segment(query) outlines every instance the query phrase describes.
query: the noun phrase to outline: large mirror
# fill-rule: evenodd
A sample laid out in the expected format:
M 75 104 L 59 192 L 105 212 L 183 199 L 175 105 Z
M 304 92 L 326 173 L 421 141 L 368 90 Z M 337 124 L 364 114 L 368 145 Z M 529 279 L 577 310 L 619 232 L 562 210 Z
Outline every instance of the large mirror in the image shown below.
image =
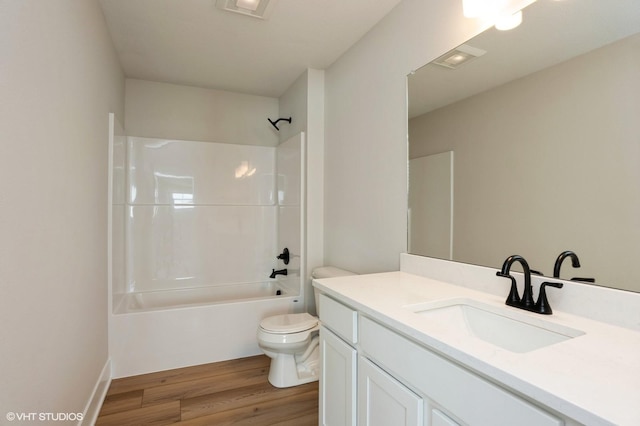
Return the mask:
M 568 260 L 562 265 L 561 278 L 594 278 L 595 284 L 640 292 L 640 274 L 633 267 L 640 259 L 640 8 L 637 0 L 540 0 L 525 9 L 522 25 L 510 31 L 488 30 L 461 46 L 462 54 L 473 58 L 453 68 L 431 62 L 408 77 L 409 99 L 409 252 L 498 268 L 509 254 L 523 254 L 533 269 L 552 277 L 555 258 L 566 249 L 576 252 L 582 266 L 577 270 Z M 445 59 L 445 65 L 455 63 L 460 57 Z

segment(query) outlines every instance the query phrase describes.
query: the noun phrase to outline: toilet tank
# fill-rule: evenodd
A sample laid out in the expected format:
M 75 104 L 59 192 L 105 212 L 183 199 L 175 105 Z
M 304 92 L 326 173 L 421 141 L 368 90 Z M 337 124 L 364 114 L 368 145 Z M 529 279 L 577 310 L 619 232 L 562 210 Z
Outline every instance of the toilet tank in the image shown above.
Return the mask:
M 331 266 L 323 266 L 314 269 L 311 275 L 312 279 L 317 279 L 338 277 L 345 276 L 356 275 L 355 273 L 335 267 Z M 319 293 L 318 289 L 314 287 L 314 296 L 316 308 L 316 312 L 319 317 Z

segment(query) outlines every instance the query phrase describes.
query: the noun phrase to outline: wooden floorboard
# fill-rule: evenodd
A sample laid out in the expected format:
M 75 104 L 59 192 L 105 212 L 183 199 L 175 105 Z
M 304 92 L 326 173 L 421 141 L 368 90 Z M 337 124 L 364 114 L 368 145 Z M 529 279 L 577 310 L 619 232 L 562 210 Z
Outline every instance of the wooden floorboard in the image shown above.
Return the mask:
M 103 403 L 100 414 L 104 415 L 137 409 L 142 407 L 143 391 L 142 389 L 116 394 L 107 395 Z
M 222 375 L 211 376 L 165 385 L 158 386 L 145 389 L 143 400 L 143 404 L 151 404 L 171 400 L 180 400 L 205 395 L 212 394 L 231 389 L 249 386 L 262 383 L 268 378 L 268 367 L 261 367 L 263 368 L 233 372 Z
M 270 364 L 270 358 L 262 355 L 258 356 L 200 365 L 165 371 L 157 372 L 125 378 L 113 380 L 107 394 L 122 393 L 128 391 L 141 389 L 193 380 L 195 379 L 218 375 L 250 369 L 259 368 L 263 367 L 268 368 Z
M 142 375 L 114 380 L 109 388 L 96 425 L 155 425 L 178 424 L 183 426 L 210 425 L 248 425 L 309 426 L 318 424 L 318 382 L 287 388 L 275 388 L 267 381 L 270 358 L 263 355 Z
M 238 424 L 255 425 L 272 425 L 285 419 L 298 417 L 313 409 L 317 410 L 318 398 L 318 390 L 316 389 L 309 392 L 294 395 L 276 400 L 262 401 L 246 406 L 180 422 L 179 424 L 183 426 L 208 426 L 212 425 L 221 426 Z
M 175 423 L 180 421 L 180 401 L 170 401 L 170 402 L 129 410 L 117 412 L 106 415 L 99 415 L 96 425 L 111 426 L 128 426 L 151 425 L 163 425 Z

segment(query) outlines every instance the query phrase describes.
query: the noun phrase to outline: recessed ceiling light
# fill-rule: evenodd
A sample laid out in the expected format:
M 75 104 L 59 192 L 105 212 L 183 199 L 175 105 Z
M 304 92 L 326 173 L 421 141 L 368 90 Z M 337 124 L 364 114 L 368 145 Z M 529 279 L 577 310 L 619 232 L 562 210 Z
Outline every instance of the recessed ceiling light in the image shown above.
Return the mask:
M 268 19 L 276 0 L 216 0 L 216 7 L 223 10 L 261 19 Z
M 431 63 L 450 69 L 457 69 L 459 66 L 485 54 L 487 51 L 464 44 L 463 44 L 438 58 Z

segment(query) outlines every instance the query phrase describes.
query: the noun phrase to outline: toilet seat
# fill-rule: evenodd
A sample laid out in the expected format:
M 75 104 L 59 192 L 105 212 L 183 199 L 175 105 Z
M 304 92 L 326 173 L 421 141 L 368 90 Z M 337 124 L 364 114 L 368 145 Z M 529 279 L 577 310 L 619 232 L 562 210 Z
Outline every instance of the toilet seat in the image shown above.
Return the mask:
M 317 326 L 318 322 L 318 318 L 306 313 L 302 313 L 298 314 L 286 314 L 269 317 L 261 321 L 260 328 L 267 333 L 282 334 L 286 334 L 297 333 L 311 329 Z

